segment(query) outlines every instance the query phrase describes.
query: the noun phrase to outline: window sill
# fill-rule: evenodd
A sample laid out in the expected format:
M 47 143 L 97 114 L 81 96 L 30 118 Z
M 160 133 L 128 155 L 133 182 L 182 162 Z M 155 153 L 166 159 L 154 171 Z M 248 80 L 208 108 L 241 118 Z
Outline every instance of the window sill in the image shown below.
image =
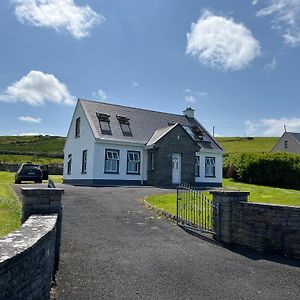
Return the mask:
M 136 173 L 130 172 L 126 172 L 127 175 L 140 175 L 140 172 Z
M 119 172 L 118 172 L 104 171 L 104 174 L 119 174 Z
M 87 172 L 81 172 L 81 174 L 87 174 Z
M 216 178 L 216 176 L 209 176 L 205 175 L 205 178 Z

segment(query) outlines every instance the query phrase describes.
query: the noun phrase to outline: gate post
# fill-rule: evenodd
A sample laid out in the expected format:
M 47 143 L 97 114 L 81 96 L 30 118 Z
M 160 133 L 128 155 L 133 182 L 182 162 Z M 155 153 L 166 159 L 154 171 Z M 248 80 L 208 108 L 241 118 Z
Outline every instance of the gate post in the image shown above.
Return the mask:
M 219 190 L 209 192 L 213 195 L 213 204 L 217 208 L 213 210 L 213 227 L 215 233 L 213 237 L 217 240 L 221 242 L 227 243 L 231 243 L 232 227 L 232 205 L 233 205 L 239 202 L 247 202 L 248 198 L 249 192 L 235 191 Z

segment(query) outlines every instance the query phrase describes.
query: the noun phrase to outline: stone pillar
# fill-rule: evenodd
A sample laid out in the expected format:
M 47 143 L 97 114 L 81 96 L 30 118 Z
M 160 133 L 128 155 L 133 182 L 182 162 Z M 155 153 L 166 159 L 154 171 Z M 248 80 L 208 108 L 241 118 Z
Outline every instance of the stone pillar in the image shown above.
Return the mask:
M 213 204 L 219 207 L 218 209 L 214 209 L 214 214 L 213 218 L 214 222 L 214 229 L 216 233 L 214 236 L 214 238 L 221 242 L 227 243 L 231 243 L 232 227 L 232 205 L 233 205 L 239 202 L 247 202 L 249 192 L 234 191 L 224 190 L 220 190 L 214 191 L 209 192 L 213 195 Z
M 61 197 L 64 192 L 64 189 L 54 188 L 21 188 L 23 206 L 22 213 L 22 224 L 26 221 L 30 215 L 37 214 L 43 215 L 56 214 L 58 215 L 56 230 L 55 255 L 54 261 L 54 265 L 53 280 L 56 272 L 58 270 L 61 239 L 62 223 L 62 212 Z

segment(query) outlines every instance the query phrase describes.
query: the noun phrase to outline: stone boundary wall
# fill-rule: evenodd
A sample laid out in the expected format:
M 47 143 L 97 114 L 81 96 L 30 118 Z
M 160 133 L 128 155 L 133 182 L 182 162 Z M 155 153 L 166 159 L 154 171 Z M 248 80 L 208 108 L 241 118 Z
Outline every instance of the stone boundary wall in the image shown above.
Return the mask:
M 49 171 L 49 175 L 63 175 L 63 164 L 55 163 L 51 163 L 53 164 L 48 164 Z M 4 163 L 0 163 L 0 171 L 15 172 L 18 170 L 21 165 L 22 164 Z
M 16 231 L 0 239 L 0 300 L 42 299 L 49 299 L 54 266 L 55 247 L 56 229 L 57 215 L 53 215 L 41 216 L 33 215 Z
M 225 190 L 212 191 L 213 197 L 213 203 L 219 205 L 219 211 L 218 215 L 214 215 L 214 228 L 218 229 L 215 233 L 214 238 L 224 243 L 241 245 L 249 247 L 259 251 L 269 252 L 291 257 L 300 258 L 300 207 L 252 203 L 247 203 L 248 192 L 233 191 Z
M 51 282 L 55 281 L 55 276 L 59 263 L 59 255 L 61 239 L 62 219 L 62 213 L 61 196 L 64 192 L 64 189 L 46 188 L 21 188 L 23 205 L 22 218 L 22 225 L 20 229 L 0 239 L 0 300 L 13 300 L 30 299 L 45 300 L 50 299 Z
M 293 207 L 274 205 L 269 205 L 253 203 L 239 203 L 232 206 L 232 234 L 231 241 L 234 243 L 245 245 L 260 251 L 276 253 L 287 256 L 291 256 L 300 258 L 300 207 Z

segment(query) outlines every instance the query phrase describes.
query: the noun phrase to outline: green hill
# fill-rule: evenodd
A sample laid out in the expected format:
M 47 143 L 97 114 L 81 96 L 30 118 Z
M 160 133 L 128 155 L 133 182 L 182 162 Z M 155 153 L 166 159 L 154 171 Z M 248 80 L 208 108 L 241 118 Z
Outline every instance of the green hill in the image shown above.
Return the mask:
M 0 162 L 9 163 L 21 163 L 27 161 L 31 161 L 37 163 L 61 163 L 63 156 L 63 149 L 65 141 L 65 137 L 53 136 L 44 136 L 40 135 L 38 136 L 0 136 Z
M 226 153 L 235 153 L 258 152 L 270 152 L 271 150 L 277 142 L 279 138 L 277 137 L 255 137 L 251 138 L 239 137 L 219 137 L 215 139 L 222 145 L 222 146 L 225 150 Z

